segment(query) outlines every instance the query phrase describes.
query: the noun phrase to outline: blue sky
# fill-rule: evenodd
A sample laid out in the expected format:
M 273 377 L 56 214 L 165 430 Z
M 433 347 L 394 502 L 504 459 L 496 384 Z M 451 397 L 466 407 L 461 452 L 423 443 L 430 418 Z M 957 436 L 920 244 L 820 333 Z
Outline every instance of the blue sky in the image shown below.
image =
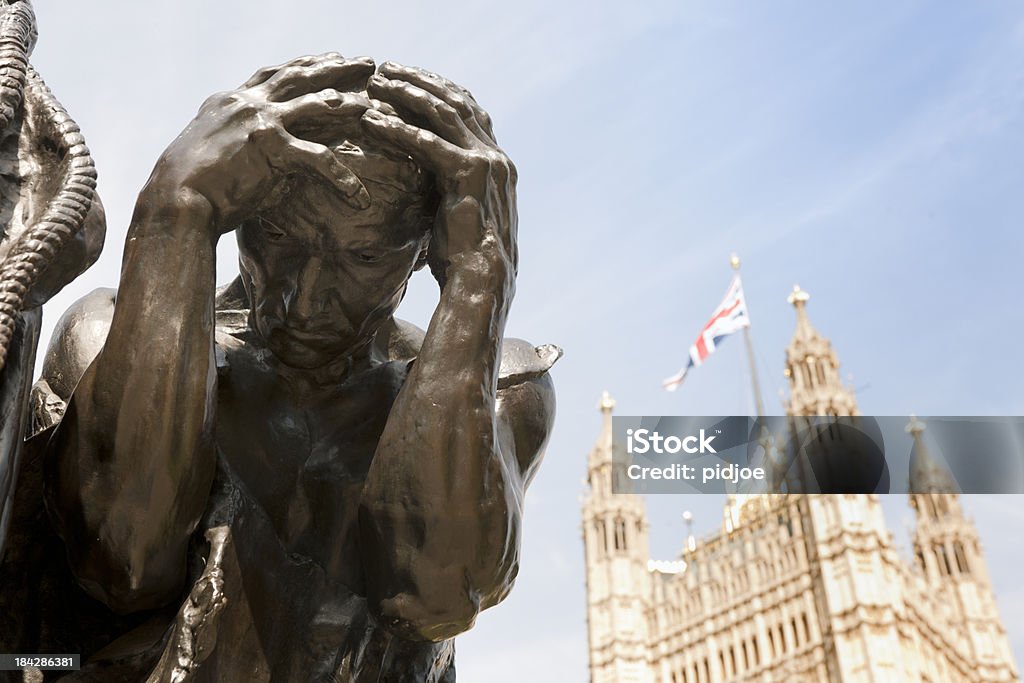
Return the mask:
M 752 410 L 742 344 L 732 339 L 674 395 L 660 391 L 660 380 L 678 369 L 695 334 L 726 289 L 729 252 L 740 252 L 766 406 L 778 412 L 784 349 L 794 324 L 785 296 L 796 281 L 811 293 L 810 318 L 835 344 L 865 414 L 1024 414 L 1020 259 L 1024 254 L 1021 158 L 1024 152 L 1024 6 L 1017 2 L 932 3 L 909 1 L 858 3 L 769 2 L 505 3 L 341 3 L 319 0 L 292 5 L 273 2 L 73 3 L 37 0 L 40 34 L 34 64 L 81 125 L 95 154 L 109 220 L 108 244 L 100 263 L 45 309 L 49 325 L 70 302 L 95 287 L 116 285 L 124 234 L 135 197 L 160 153 L 210 93 L 239 85 L 258 67 L 303 54 L 334 50 L 421 65 L 467 85 L 493 116 L 499 140 L 520 169 L 521 274 L 508 335 L 563 345 L 567 354 L 555 369 L 560 418 L 543 467 L 528 497 L 523 572 L 507 603 L 481 616 L 477 630 L 458 642 L 460 678 L 470 681 L 586 681 L 585 617 L 578 500 L 587 452 L 598 430 L 597 401 L 603 388 L 614 393 L 621 414 L 730 414 Z M 989 553 L 1002 610 L 1020 662 L 1024 655 L 1024 593 L 1012 574 L 1024 559 L 1019 543 L 1024 507 L 1016 496 L 969 499 Z M 682 544 L 681 510 L 695 510 L 698 529 L 711 530 L 720 523 L 721 499 L 660 497 L 651 503 L 655 553 L 667 558 Z M 401 314 L 425 324 L 437 298 L 434 283 L 418 276 Z M 224 282 L 234 274 L 234 246 L 223 239 L 218 277 Z M 907 515 L 903 500 L 886 501 L 895 528 Z

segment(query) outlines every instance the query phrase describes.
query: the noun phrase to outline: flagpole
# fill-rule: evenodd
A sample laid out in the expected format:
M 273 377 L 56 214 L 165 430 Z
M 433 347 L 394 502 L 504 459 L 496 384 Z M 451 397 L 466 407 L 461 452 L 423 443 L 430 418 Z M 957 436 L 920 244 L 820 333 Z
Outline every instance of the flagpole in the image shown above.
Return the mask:
M 764 417 L 764 412 L 755 359 L 750 332 L 750 325 L 746 325 L 743 329 L 745 344 L 747 353 L 754 396 L 758 420 Z M 730 258 L 730 264 L 735 271 L 739 274 L 740 266 L 740 259 L 734 252 Z

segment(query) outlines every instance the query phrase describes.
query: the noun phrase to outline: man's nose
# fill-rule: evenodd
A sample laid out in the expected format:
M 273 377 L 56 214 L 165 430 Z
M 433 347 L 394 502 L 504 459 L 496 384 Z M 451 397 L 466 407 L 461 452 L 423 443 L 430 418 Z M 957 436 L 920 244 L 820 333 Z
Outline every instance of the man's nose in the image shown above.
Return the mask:
M 288 320 L 303 326 L 307 326 L 328 315 L 331 307 L 332 289 L 325 280 L 324 276 L 322 259 L 313 257 L 296 273 L 288 296 L 284 297 L 285 313 Z

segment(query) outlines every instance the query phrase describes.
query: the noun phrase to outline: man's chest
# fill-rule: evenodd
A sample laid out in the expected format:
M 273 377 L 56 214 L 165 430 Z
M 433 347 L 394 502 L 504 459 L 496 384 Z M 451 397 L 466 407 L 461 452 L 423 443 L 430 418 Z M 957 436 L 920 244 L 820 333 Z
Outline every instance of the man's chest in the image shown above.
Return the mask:
M 239 363 L 234 363 L 229 376 L 219 377 L 216 428 L 217 449 L 267 516 L 287 551 L 306 555 L 350 581 L 356 542 L 358 511 L 363 484 L 401 382 L 385 369 L 368 373 L 335 389 L 310 395 L 285 386 L 264 373 L 240 371 Z

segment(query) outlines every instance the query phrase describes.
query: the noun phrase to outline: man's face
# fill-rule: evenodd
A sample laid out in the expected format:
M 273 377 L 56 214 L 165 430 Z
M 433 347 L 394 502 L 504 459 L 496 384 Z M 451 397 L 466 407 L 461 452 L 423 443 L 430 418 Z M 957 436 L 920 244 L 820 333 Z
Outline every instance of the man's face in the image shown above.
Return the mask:
M 428 240 L 421 220 L 417 220 L 421 195 L 404 188 L 363 178 L 373 204 L 365 211 L 351 208 L 323 183 L 312 181 L 296 182 L 280 202 L 238 229 L 240 261 L 252 305 L 252 323 L 276 357 L 290 367 L 317 369 L 359 348 L 372 337 L 382 323 L 392 315 L 404 295 L 406 285 Z

